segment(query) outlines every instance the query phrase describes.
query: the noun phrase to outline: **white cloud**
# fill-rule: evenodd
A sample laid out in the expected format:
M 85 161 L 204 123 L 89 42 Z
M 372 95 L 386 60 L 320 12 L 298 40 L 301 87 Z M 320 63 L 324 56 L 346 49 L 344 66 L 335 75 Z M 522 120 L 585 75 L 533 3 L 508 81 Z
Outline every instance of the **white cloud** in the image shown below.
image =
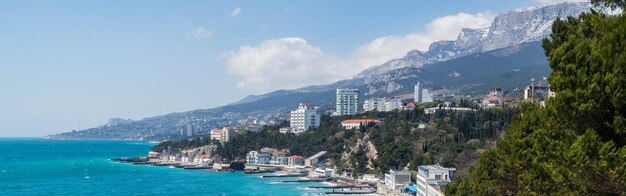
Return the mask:
M 241 13 L 242 9 L 240 7 L 236 7 L 231 13 L 230 16 L 235 17 L 239 15 Z
M 189 35 L 193 38 L 198 39 L 202 39 L 211 37 L 214 33 L 213 30 L 207 29 L 203 27 L 197 27 L 199 28 L 195 28 Z
M 426 30 L 423 32 L 417 32 L 401 36 L 386 36 L 377 38 L 370 42 L 357 48 L 352 57 L 360 64 L 371 66 L 381 64 L 391 59 L 401 57 L 409 51 L 415 49 L 426 51 L 431 43 L 441 40 L 451 40 L 456 39 L 462 28 L 479 28 L 488 27 L 492 22 L 495 15 L 488 12 L 483 13 L 473 14 L 462 13 L 436 18 L 426 25 Z
M 264 91 L 280 88 L 285 88 L 289 89 L 299 87 L 303 84 L 321 84 L 334 81 L 344 76 L 341 64 L 342 60 L 332 55 L 326 54 L 322 50 L 307 43 L 303 38 L 291 37 L 264 41 L 258 46 L 242 46 L 236 51 L 232 51 L 224 55 L 228 69 L 228 73 L 240 76 L 244 79 L 237 84 L 238 87 L 249 87 Z
M 551 5 L 558 4 L 566 2 L 584 2 L 589 0 L 534 0 L 541 5 Z
M 386 36 L 377 38 L 357 48 L 347 56 L 341 58 L 331 54 L 327 54 L 319 48 L 312 45 L 302 38 L 297 37 L 268 40 L 264 41 L 257 46 L 242 45 L 238 50 L 228 52 L 224 57 L 229 73 L 243 78 L 236 86 L 256 89 L 263 91 L 282 89 L 291 89 L 308 85 L 325 84 L 349 77 L 371 66 L 379 65 L 395 58 L 401 57 L 412 49 L 427 50 L 432 41 L 456 39 L 462 28 L 480 28 L 489 26 L 495 16 L 487 11 L 486 13 L 470 14 L 464 13 L 436 18 L 426 25 L 425 31 L 401 36 Z

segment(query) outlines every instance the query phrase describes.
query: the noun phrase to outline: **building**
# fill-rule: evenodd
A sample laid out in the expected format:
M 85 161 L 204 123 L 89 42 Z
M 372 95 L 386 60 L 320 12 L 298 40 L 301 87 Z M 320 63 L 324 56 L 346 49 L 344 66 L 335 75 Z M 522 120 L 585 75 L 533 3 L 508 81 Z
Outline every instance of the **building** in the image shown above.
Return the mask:
M 359 91 L 358 89 L 337 89 L 336 92 L 336 114 L 339 115 L 350 115 L 357 114 L 358 111 Z
M 382 121 L 375 119 L 348 119 L 350 120 L 345 120 L 341 122 L 342 127 L 345 129 L 349 129 L 358 128 L 362 126 L 367 126 L 376 125 L 382 123 Z
M 194 156 L 193 156 L 189 154 L 185 154 L 181 157 L 181 161 L 184 165 L 185 163 L 189 164 L 187 163 L 192 163 L 194 159 Z
M 288 165 L 291 166 L 303 166 L 304 164 L 304 158 L 301 156 L 297 155 L 293 155 L 288 157 Z
M 366 182 L 378 182 L 379 180 L 379 178 L 375 175 L 377 174 L 363 174 L 362 176 L 362 180 Z
M 326 151 L 321 151 L 306 159 L 305 160 L 304 162 L 305 166 L 314 166 L 321 162 L 321 161 L 323 158 L 323 156 L 328 152 Z
M 445 168 L 437 164 L 438 165 L 426 165 L 418 166 L 418 173 L 416 176 L 416 195 L 420 196 L 443 195 L 444 186 L 451 182 L 454 178 L 454 172 L 457 170 L 454 168 Z
M 215 129 L 210 131 L 210 136 L 211 140 L 216 140 L 221 141 L 222 139 L 223 130 L 219 129 Z
M 424 111 L 425 114 L 432 114 L 436 112 L 438 110 L 450 111 L 459 112 L 466 112 L 475 111 L 475 110 L 471 108 L 459 107 L 433 107 L 429 108 L 425 108 Z
M 288 163 L 288 158 L 286 157 L 287 153 L 284 151 L 277 150 L 277 151 L 272 152 L 272 156 L 270 162 L 271 165 L 287 165 Z
M 235 130 L 232 129 L 228 127 L 224 127 L 226 128 L 223 128 L 223 142 L 227 142 L 231 140 L 235 135 Z
M 317 110 L 314 106 L 300 103 L 298 109 L 290 112 L 290 126 L 293 132 L 299 133 L 300 132 L 306 131 L 311 127 L 320 127 L 320 116 L 317 112 Z
M 418 103 L 420 103 L 424 101 L 423 98 L 423 92 L 422 87 L 419 81 L 415 84 L 414 89 L 414 101 Z
M 384 181 L 386 186 L 393 190 L 403 190 L 405 186 L 409 185 L 411 182 L 411 172 L 409 171 L 399 171 L 389 170 L 389 173 L 385 174 L 385 179 Z
M 294 132 L 294 129 L 291 127 L 281 127 L 283 128 L 279 128 L 279 132 L 284 134 L 290 132 Z
M 261 152 L 254 151 L 250 151 L 246 156 L 246 163 L 249 164 L 269 164 L 270 162 L 270 154 Z
M 208 154 L 204 154 L 203 152 L 203 154 L 195 156 L 193 160 L 194 163 L 197 164 L 207 164 L 211 162 L 210 156 Z
M 193 124 L 187 124 L 187 130 L 186 135 L 190 137 L 193 136 L 193 132 L 194 128 Z
M 363 106 L 364 111 L 371 111 L 375 110 L 380 111 L 392 111 L 396 109 L 402 109 L 402 102 L 400 98 L 396 97 L 391 97 L 393 98 L 373 98 L 365 100 Z
M 384 105 L 384 110 L 382 111 L 392 111 L 398 109 L 398 110 L 402 109 L 402 104 L 403 106 L 401 99 L 398 97 L 391 97 L 393 98 L 386 99 Z
M 531 80 L 531 85 L 525 87 L 524 92 L 524 100 L 529 99 L 533 101 L 536 99 L 539 99 L 542 106 L 544 106 L 546 100 L 550 97 L 554 97 L 554 92 L 551 91 L 549 85 L 547 81 L 547 77 L 546 79 L 545 76 L 542 82 L 535 83 L 534 79 Z
M 317 167 L 314 171 L 315 175 L 318 175 L 316 176 L 321 178 L 325 177 L 331 177 L 333 172 L 331 171 L 333 170 L 318 168 Z
M 406 110 L 414 110 L 416 107 L 415 103 L 413 102 L 409 102 L 405 107 Z
M 483 108 L 485 108 L 499 106 L 505 105 L 504 104 L 503 92 L 501 88 L 496 87 L 491 89 L 490 90 L 489 94 L 488 94 L 484 97 L 482 103 L 479 105 Z
M 371 111 L 375 110 L 380 111 L 385 111 L 385 99 L 383 98 L 372 98 L 364 101 L 363 107 L 364 111 Z
M 234 137 L 234 135 L 235 131 L 228 127 L 223 127 L 225 128 L 211 130 L 210 135 L 211 140 L 217 140 L 221 142 L 227 142 Z

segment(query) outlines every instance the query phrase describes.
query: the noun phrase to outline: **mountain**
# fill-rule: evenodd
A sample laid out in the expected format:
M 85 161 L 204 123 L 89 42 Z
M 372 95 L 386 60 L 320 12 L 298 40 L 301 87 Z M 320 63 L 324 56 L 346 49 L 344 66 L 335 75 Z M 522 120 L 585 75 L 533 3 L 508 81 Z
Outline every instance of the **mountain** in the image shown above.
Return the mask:
M 430 45 L 428 51 L 423 52 L 416 50 L 410 51 L 403 58 L 395 59 L 381 65 L 369 68 L 356 75 L 357 78 L 361 77 L 365 78 L 380 74 L 396 69 L 407 67 L 419 67 L 427 64 L 444 61 L 479 52 L 484 52 L 528 42 L 538 41 L 548 36 L 551 32 L 551 23 L 558 18 L 564 18 L 568 16 L 576 16 L 583 12 L 589 11 L 592 6 L 589 2 L 581 2 L 579 3 L 566 3 L 541 7 L 536 7 L 517 9 L 501 14 L 497 15 L 492 23 L 489 27 L 480 29 L 470 29 L 466 28 L 458 35 L 456 40 L 435 42 Z
M 482 95 L 490 88 L 496 86 L 509 90 L 523 87 L 533 78 L 539 78 L 549 75 L 550 70 L 539 41 L 549 34 L 552 20 L 569 15 L 576 15 L 591 8 L 588 3 L 565 3 L 557 5 L 538 8 L 527 8 L 514 10 L 497 16 L 489 28 L 481 29 L 463 29 L 455 41 L 440 41 L 432 43 L 428 51 L 424 52 L 413 50 L 403 57 L 366 70 L 354 77 L 325 85 L 310 86 L 292 90 L 281 90 L 261 95 L 251 95 L 237 102 L 221 107 L 168 114 L 116 125 L 106 125 L 85 130 L 57 134 L 49 137 L 64 139 L 123 139 L 146 140 L 181 139 L 187 137 L 180 134 L 191 124 L 196 135 L 206 135 L 209 129 L 235 124 L 246 125 L 256 122 L 256 126 L 281 124 L 281 120 L 288 119 L 288 111 L 294 108 L 300 103 L 307 103 L 317 105 L 323 110 L 334 108 L 335 88 L 358 88 L 361 92 L 361 100 L 373 97 L 395 96 L 412 93 L 414 84 L 419 80 L 439 99 L 449 99 L 450 95 L 468 97 L 477 97 Z
M 497 86 L 507 89 L 521 88 L 529 82 L 530 78 L 540 78 L 549 74 L 550 70 L 539 42 L 530 42 L 492 51 L 474 54 L 438 63 L 427 64 L 419 68 L 407 67 L 394 70 L 367 78 L 355 78 L 336 82 L 328 85 L 312 86 L 294 90 L 283 90 L 242 100 L 238 103 L 210 109 L 206 109 L 163 115 L 111 126 L 107 125 L 80 131 L 69 132 L 50 136 L 51 138 L 66 139 L 122 139 L 145 140 L 166 140 L 189 138 L 180 134 L 181 130 L 185 131 L 188 124 L 193 124 L 197 129 L 194 134 L 199 135 L 206 135 L 209 129 L 234 124 L 246 124 L 254 120 L 267 122 L 269 124 L 281 123 L 279 121 L 271 123 L 271 119 L 287 119 L 287 112 L 294 108 L 300 103 L 307 103 L 317 105 L 323 110 L 333 108 L 335 101 L 335 88 L 358 88 L 361 92 L 361 99 L 407 94 L 413 92 L 413 86 L 418 80 L 424 82 L 425 87 L 436 92 L 440 90 L 450 94 L 474 97 L 483 95 L 487 89 Z

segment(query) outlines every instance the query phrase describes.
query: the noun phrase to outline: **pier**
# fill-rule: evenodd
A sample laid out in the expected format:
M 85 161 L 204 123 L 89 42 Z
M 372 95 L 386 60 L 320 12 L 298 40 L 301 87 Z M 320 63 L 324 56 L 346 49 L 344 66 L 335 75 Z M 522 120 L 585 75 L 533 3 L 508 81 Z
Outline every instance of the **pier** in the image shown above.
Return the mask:
M 109 159 L 112 161 L 116 162 L 131 163 L 148 162 L 148 158 L 146 157 L 134 157 L 130 158 L 124 157 L 123 158 L 119 158 Z
M 245 170 L 244 173 L 249 174 L 255 174 L 268 173 L 272 173 L 276 171 L 262 170 Z
M 315 182 L 325 182 L 332 181 L 332 178 L 317 178 L 315 179 L 309 179 L 293 180 L 289 180 L 281 181 L 279 182 L 288 183 L 294 182 L 298 183 Z
M 269 178 L 286 177 L 305 177 L 309 175 L 306 173 L 298 173 L 296 174 L 291 174 L 275 175 L 268 175 L 260 176 L 263 178 Z
M 182 168 L 188 170 L 201 169 L 212 169 L 212 167 L 210 166 L 185 166 Z
M 377 191 L 376 187 L 374 187 L 367 185 L 338 185 L 334 186 L 309 186 L 309 188 L 320 189 L 332 189 L 332 192 L 325 192 L 325 194 L 369 194 L 376 193 Z M 349 191 L 343 191 L 343 189 L 349 189 Z M 353 190 L 357 189 L 360 191 L 355 191 Z M 337 189 L 341 189 L 338 192 Z

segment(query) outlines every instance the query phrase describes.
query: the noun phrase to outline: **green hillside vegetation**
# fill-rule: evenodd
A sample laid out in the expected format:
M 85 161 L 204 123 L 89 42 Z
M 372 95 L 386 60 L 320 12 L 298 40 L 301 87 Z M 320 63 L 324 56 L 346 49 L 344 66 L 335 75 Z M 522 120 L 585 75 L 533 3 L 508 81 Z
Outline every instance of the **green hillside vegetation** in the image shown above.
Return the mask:
M 471 168 L 470 177 L 457 181 L 446 187 L 446 194 L 452 195 L 626 195 L 626 189 L 626 94 L 626 18 L 624 14 L 609 16 L 595 12 L 576 17 L 558 20 L 553 24 L 551 38 L 544 40 L 543 47 L 549 60 L 552 73 L 549 80 L 551 87 L 556 92 L 556 97 L 549 100 L 545 108 L 530 106 L 523 107 L 521 118 L 516 119 L 508 129 L 505 137 L 498 141 L 495 149 L 482 153 L 475 168 Z M 608 1 L 594 0 L 593 3 L 625 8 L 626 3 L 622 0 L 612 0 Z
M 467 168 L 478 156 L 478 150 L 482 149 L 491 144 L 498 136 L 502 135 L 504 128 L 511 122 L 511 118 L 519 113 L 519 109 L 511 108 L 495 108 L 473 112 L 439 111 L 433 114 L 425 115 L 422 110 L 382 112 L 374 111 L 352 116 L 343 116 L 337 117 L 323 116 L 321 120 L 321 126 L 299 134 L 282 134 L 278 132 L 278 126 L 272 127 L 264 127 L 260 132 L 246 132 L 239 134 L 233 139 L 223 145 L 215 141 L 210 141 L 206 138 L 191 140 L 164 142 L 154 147 L 152 151 L 161 151 L 169 147 L 176 150 L 211 144 L 218 145 L 216 153 L 226 160 L 244 160 L 247 152 L 267 147 L 281 149 L 289 149 L 290 153 L 308 157 L 320 151 L 328 151 L 328 159 L 341 170 L 348 169 L 353 170 L 356 174 L 377 173 L 391 169 L 401 169 L 407 167 L 415 170 L 417 165 L 438 163 L 445 166 Z M 353 118 L 372 118 L 384 120 L 384 124 L 351 130 L 344 130 L 340 125 L 341 121 Z M 427 127 L 423 129 L 418 128 L 418 123 L 428 123 Z M 472 105 L 463 99 L 458 105 L 465 106 Z M 373 145 L 375 149 L 368 149 L 366 145 L 368 141 Z M 366 155 L 375 153 L 376 157 Z

